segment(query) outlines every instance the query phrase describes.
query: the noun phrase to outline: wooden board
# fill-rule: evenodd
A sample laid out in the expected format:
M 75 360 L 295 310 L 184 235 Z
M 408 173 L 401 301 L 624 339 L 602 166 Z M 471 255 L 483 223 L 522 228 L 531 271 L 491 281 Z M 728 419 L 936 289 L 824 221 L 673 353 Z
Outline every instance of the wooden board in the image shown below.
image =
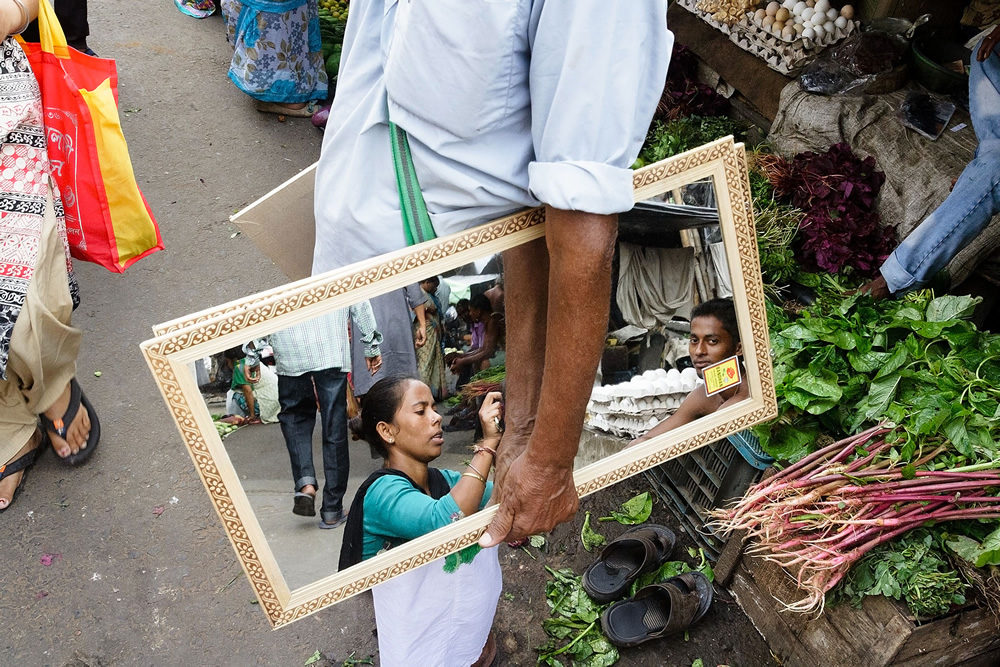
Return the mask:
M 905 606 L 885 597 L 866 597 L 860 610 L 845 604 L 828 607 L 820 617 L 782 611 L 782 602 L 792 602 L 802 597 L 794 581 L 781 567 L 758 558 L 744 557 L 735 568 L 729 587 L 735 598 L 774 652 L 786 667 L 815 667 L 818 658 L 825 667 L 883 667 L 889 665 L 920 666 L 957 665 L 969 661 L 984 665 L 1000 663 L 1000 632 L 988 610 L 975 607 L 920 625 L 911 618 Z

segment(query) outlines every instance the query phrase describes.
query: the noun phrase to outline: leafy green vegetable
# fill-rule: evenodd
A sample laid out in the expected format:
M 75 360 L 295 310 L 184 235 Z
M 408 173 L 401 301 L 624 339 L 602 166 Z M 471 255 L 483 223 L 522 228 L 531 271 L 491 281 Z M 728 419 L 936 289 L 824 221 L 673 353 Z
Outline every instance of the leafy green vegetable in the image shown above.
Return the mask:
M 935 535 L 928 530 L 920 529 L 906 534 L 899 539 L 874 549 L 849 571 L 842 584 L 831 593 L 834 601 L 849 600 L 853 606 L 860 607 L 863 597 L 871 595 L 883 595 L 898 600 L 903 599 L 916 618 L 931 618 L 948 612 L 954 604 L 964 604 L 967 586 L 947 561 Z
M 590 522 L 590 511 L 585 513 L 585 518 L 581 532 L 581 541 L 586 551 L 590 552 L 595 548 L 603 546 L 607 541 L 605 537 L 592 529 Z
M 545 547 L 546 542 L 546 538 L 542 535 L 532 535 L 529 539 L 529 544 L 533 547 L 537 549 L 541 549 Z
M 665 123 L 658 121 L 651 126 L 643 148 L 640 153 L 640 158 L 646 163 L 653 163 L 698 147 L 732 134 L 737 141 L 744 141 L 747 129 L 746 124 L 723 116 L 706 117 L 698 116 L 689 116 L 672 120 Z
M 310 657 L 303 663 L 303 667 L 307 667 L 317 662 L 322 659 L 321 651 L 316 650 L 314 654 Z
M 546 599 L 552 615 L 543 621 L 543 629 L 550 638 L 545 645 L 538 647 L 539 655 L 538 664 L 562 667 L 559 655 L 572 661 L 573 665 L 589 667 L 606 667 L 615 663 L 619 658 L 618 650 L 601 634 L 599 620 L 602 611 L 607 607 L 592 600 L 583 589 L 581 577 L 567 569 L 557 571 L 546 566 L 546 570 L 553 578 L 546 583 Z
M 956 535 L 947 539 L 946 544 L 950 550 L 976 567 L 984 567 L 990 565 L 1000 565 L 1000 528 L 997 528 L 980 542 L 970 537 L 963 535 Z
M 622 504 L 620 510 L 613 510 L 609 516 L 599 518 L 599 521 L 607 521 L 614 520 L 625 525 L 636 525 L 644 522 L 651 516 L 653 501 L 649 492 L 645 492 L 634 497 Z

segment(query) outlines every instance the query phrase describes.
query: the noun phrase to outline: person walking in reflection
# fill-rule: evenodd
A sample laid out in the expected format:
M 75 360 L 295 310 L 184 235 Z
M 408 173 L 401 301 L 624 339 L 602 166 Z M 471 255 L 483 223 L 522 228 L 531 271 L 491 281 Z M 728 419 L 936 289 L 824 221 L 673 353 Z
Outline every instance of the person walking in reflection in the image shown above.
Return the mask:
M 322 427 L 322 448 L 325 479 L 319 528 L 334 529 L 344 522 L 343 500 L 349 476 L 346 387 L 347 375 L 351 370 L 351 359 L 348 320 L 352 320 L 360 334 L 354 344 L 362 346 L 368 374 L 374 375 L 383 364 L 379 345 L 383 340 L 369 302 L 365 301 L 280 331 L 269 337 L 275 358 L 278 377 L 279 420 L 290 458 L 295 491 L 292 513 L 303 516 L 316 516 L 315 501 L 318 484 L 313 461 L 312 442 L 318 401 Z

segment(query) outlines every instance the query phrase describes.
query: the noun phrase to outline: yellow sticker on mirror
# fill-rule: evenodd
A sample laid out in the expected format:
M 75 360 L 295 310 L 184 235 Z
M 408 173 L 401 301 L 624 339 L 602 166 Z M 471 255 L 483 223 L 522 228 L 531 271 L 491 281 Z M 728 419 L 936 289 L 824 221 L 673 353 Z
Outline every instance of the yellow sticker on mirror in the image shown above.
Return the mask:
M 706 394 L 711 396 L 731 387 L 739 385 L 742 381 L 739 363 L 737 356 L 733 356 L 718 363 L 707 367 L 703 370 Z

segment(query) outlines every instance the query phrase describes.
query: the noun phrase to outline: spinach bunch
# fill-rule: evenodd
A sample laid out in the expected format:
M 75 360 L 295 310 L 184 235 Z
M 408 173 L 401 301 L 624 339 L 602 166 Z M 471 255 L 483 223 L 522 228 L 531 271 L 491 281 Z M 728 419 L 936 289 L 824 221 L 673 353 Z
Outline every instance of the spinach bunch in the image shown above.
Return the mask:
M 979 331 L 966 319 L 979 301 L 970 297 L 944 296 L 935 298 L 928 290 L 899 301 L 875 302 L 865 295 L 854 295 L 821 301 L 792 320 L 776 309 L 769 310 L 779 419 L 756 428 L 763 447 L 777 459 L 795 461 L 813 450 L 823 434 L 835 437 L 855 433 L 884 419 L 895 423 L 900 443 L 889 456 L 905 463 L 930 446 L 947 445 L 947 451 L 933 463 L 938 469 L 975 465 L 995 467 L 1000 459 L 997 443 L 1000 438 L 1000 336 Z

